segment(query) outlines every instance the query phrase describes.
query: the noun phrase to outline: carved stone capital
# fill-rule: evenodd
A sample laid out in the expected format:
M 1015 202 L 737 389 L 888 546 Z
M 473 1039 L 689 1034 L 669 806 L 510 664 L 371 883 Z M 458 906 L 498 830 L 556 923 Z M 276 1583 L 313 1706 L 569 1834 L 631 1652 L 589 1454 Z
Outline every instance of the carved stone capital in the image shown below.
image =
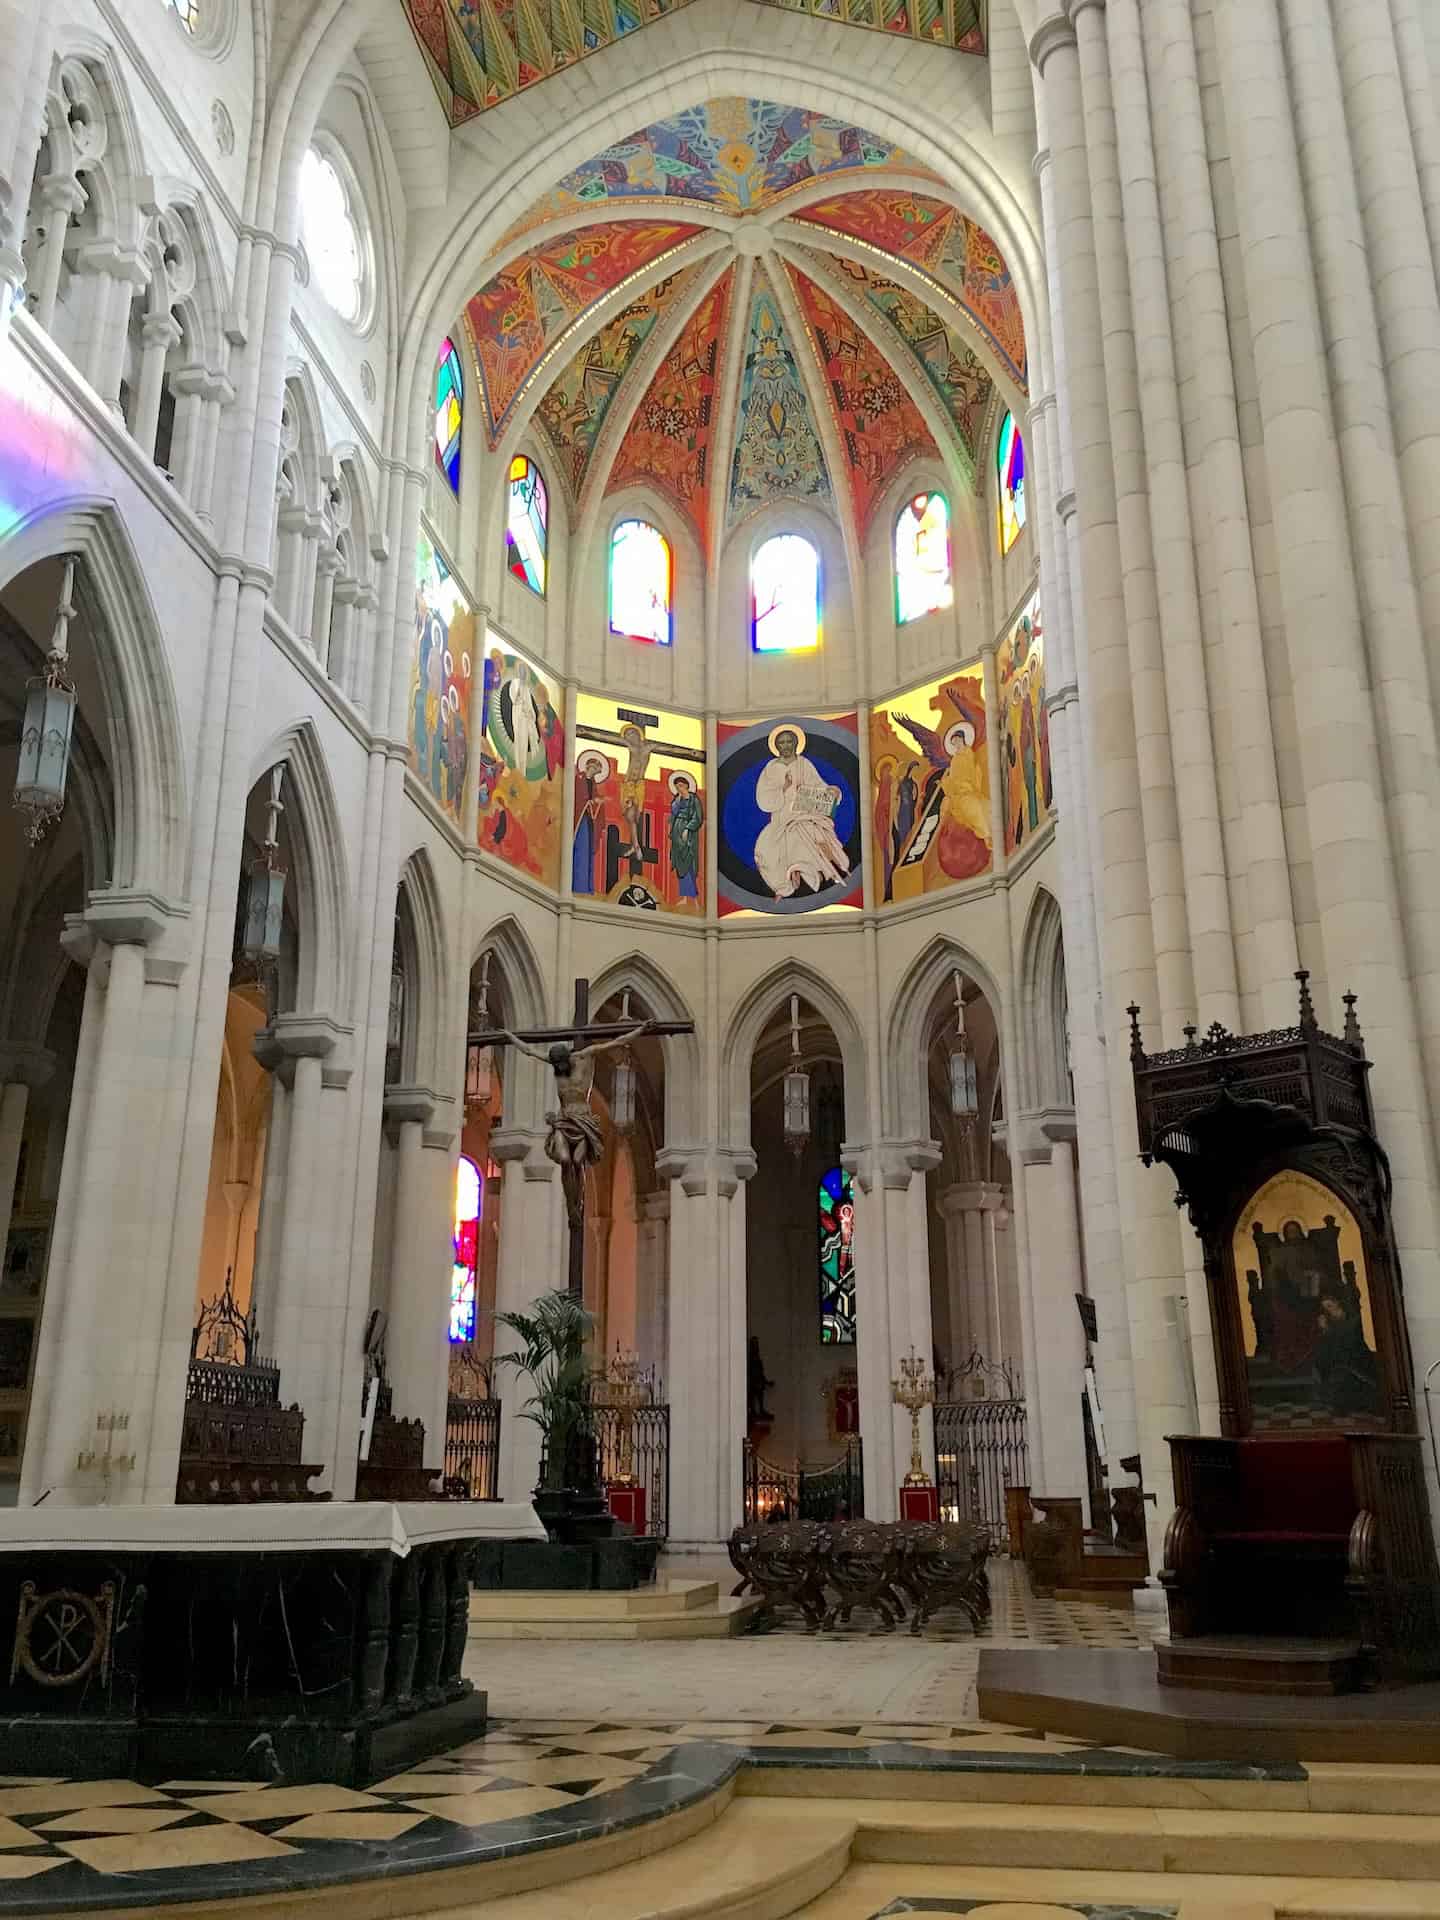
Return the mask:
M 1077 37 L 1071 20 L 1058 11 L 1041 22 L 1029 42 L 1029 53 L 1032 63 L 1043 78 L 1049 59 L 1057 52 L 1077 45 Z
M 414 1086 L 391 1086 L 384 1091 L 382 1102 L 382 1111 L 387 1134 L 393 1140 L 398 1139 L 400 1129 L 407 1123 L 417 1124 L 423 1129 L 428 1128 L 434 1119 L 438 1103 L 436 1094 L 429 1088 Z
M 0 1042 L 0 1085 L 22 1084 L 34 1091 L 46 1085 L 52 1077 L 57 1063 L 57 1054 L 42 1046 L 22 1041 Z

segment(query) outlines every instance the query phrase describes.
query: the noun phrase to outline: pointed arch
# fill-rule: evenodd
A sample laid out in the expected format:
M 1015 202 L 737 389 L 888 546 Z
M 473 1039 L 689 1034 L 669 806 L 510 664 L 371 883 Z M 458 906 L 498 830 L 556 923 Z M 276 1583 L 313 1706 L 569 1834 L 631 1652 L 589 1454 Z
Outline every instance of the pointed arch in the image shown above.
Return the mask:
M 546 980 L 529 935 L 512 914 L 497 919 L 473 945 L 467 977 L 467 987 L 482 954 L 488 949 L 499 961 L 508 997 L 507 1016 L 512 1024 L 520 1028 L 545 1025 L 549 1011 Z M 540 1063 L 523 1056 L 505 1062 L 502 1071 L 505 1090 L 504 1117 L 508 1126 L 538 1127 L 546 1104 L 545 1078 Z
M 295 1013 L 326 1015 L 343 1022 L 350 1006 L 351 895 L 344 835 L 333 783 L 323 748 L 312 722 L 304 719 L 281 730 L 251 764 L 249 789 L 277 764 L 286 765 L 284 801 L 292 854 L 293 905 L 299 934 Z
M 703 1138 L 703 1115 L 697 1110 L 701 1084 L 701 1054 L 697 1033 L 662 1037 L 665 1068 L 664 1146 L 684 1146 Z M 690 1007 L 669 977 L 644 953 L 635 950 L 611 962 L 591 984 L 591 1006 L 596 1009 L 617 994 L 629 990 L 649 1017 L 667 1021 L 695 1021 Z
M 751 1122 L 751 1061 L 762 1031 L 776 1010 L 787 1006 L 791 994 L 798 995 L 827 1021 L 839 1045 L 844 1073 L 845 1141 L 858 1143 L 875 1130 L 862 1028 L 851 1005 L 818 970 L 791 956 L 773 967 L 749 988 L 732 1013 L 722 1055 L 725 1077 L 725 1107 L 720 1120 L 725 1144 L 735 1151 L 749 1146 Z
M 1059 904 L 1047 888 L 1037 887 L 1029 909 L 1020 950 L 1019 985 L 1020 1089 L 1026 1111 L 1074 1105 L 1069 1066 L 1067 989 L 1064 966 L 1063 923 Z
M 301 497 L 296 503 L 312 511 L 318 507 L 321 476 L 326 452 L 323 420 L 314 374 L 308 362 L 291 358 L 286 367 L 284 411 L 293 418 L 295 450 L 303 483 Z M 282 421 L 282 466 L 285 460 L 287 435 Z
M 93 31 L 68 31 L 52 62 L 46 121 L 47 138 L 69 144 L 67 109 L 81 68 L 105 116 L 104 148 L 93 164 L 81 156 L 54 155 L 61 163 L 71 159 L 76 172 L 85 175 L 94 203 L 98 235 L 126 246 L 138 245 L 142 226 L 139 186 L 146 172 L 136 118 L 125 77 L 111 45 Z
M 927 1056 L 927 1022 L 936 998 L 958 969 L 981 987 L 993 1013 L 997 1035 L 1000 1030 L 1002 997 L 994 977 L 973 952 L 947 935 L 939 935 L 912 961 L 895 994 L 885 1035 L 885 1097 L 887 1130 L 899 1139 L 930 1138 L 931 1126 Z
M 114 796 L 114 854 L 108 885 L 152 892 L 169 901 L 184 894 L 187 827 L 186 775 L 178 710 L 161 624 L 143 571 L 126 526 L 112 500 L 73 499 L 49 503 L 17 523 L 0 546 L 0 591 L 38 562 L 75 553 L 81 561 L 76 591 L 92 615 L 87 624 L 96 655 L 106 708 L 103 735 Z
M 447 958 L 448 951 L 441 894 L 430 852 L 423 846 L 413 850 L 402 866 L 397 890 L 408 906 L 414 944 L 411 1006 L 407 1009 L 401 1077 L 405 1082 L 440 1090 L 446 1079 L 444 1052 L 447 1012 L 452 999 Z

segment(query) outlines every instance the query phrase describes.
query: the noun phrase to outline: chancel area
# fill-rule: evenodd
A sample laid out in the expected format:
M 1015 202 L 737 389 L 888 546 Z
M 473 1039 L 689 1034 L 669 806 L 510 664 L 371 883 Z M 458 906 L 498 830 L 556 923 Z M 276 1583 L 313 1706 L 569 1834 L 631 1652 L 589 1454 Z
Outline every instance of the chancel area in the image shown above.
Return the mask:
M 0 0 L 0 790 L 0 1371 L 0 1914 L 131 1910 L 668 1915 L 1396 1916 L 1440 1912 L 1440 1163 L 1440 10 L 1427 0 L 121 0 Z

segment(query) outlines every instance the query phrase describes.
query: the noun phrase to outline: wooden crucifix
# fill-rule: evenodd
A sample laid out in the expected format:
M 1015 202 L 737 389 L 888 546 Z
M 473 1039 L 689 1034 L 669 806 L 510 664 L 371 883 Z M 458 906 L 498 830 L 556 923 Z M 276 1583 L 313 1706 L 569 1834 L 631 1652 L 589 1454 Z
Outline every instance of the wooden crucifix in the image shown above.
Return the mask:
M 507 1028 L 470 1033 L 469 1045 L 512 1046 L 549 1067 L 554 1074 L 556 1107 L 546 1113 L 545 1153 L 560 1169 L 569 1229 L 568 1288 L 578 1299 L 583 1293 L 585 1175 L 603 1156 L 604 1142 L 600 1121 L 590 1104 L 597 1055 L 622 1047 L 638 1038 L 694 1033 L 693 1022 L 646 1019 L 592 1024 L 589 1017 L 589 980 L 580 978 L 575 981 L 573 1022 L 569 1027 L 516 1032 Z

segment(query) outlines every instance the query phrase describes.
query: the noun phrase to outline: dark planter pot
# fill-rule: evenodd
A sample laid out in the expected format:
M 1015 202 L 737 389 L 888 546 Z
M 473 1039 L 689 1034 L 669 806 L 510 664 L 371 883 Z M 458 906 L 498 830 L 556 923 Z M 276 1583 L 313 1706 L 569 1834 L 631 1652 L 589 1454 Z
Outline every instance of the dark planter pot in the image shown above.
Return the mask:
M 585 1544 L 612 1538 L 617 1524 L 609 1511 L 603 1493 L 596 1487 L 587 1488 L 570 1486 L 560 1489 L 537 1488 L 534 1498 L 534 1508 L 552 1542 L 564 1544 Z

